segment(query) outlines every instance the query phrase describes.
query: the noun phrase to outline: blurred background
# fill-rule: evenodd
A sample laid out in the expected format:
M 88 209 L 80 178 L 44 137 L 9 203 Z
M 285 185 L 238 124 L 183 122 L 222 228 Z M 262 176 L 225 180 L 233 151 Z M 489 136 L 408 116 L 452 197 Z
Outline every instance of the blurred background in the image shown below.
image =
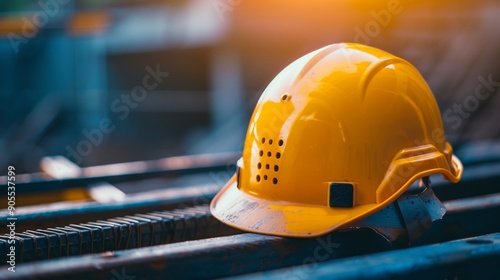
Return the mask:
M 61 154 L 81 166 L 138 160 L 144 160 L 179 155 L 241 150 L 250 115 L 262 91 L 281 69 L 304 54 L 329 44 L 346 41 L 362 43 L 380 48 L 406 59 L 418 68 L 433 90 L 440 107 L 448 139 L 458 148 L 472 141 L 492 142 L 500 137 L 500 99 L 498 95 L 500 83 L 500 2 L 492 0 L 472 1 L 419 1 L 415 0 L 351 1 L 174 0 L 82 0 L 78 1 L 58 0 L 8 0 L 0 3 L 0 170 L 6 170 L 7 165 L 15 165 L 19 173 L 38 171 L 41 157 Z

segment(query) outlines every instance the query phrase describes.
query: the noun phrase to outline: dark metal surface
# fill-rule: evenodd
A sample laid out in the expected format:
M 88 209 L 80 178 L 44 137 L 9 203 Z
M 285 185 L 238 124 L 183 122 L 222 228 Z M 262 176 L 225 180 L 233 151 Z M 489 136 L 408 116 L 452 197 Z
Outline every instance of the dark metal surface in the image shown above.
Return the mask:
M 128 180 L 134 180 L 156 176 L 173 176 L 223 170 L 234 171 L 234 164 L 241 155 L 239 152 L 228 152 L 230 153 L 209 154 L 189 156 L 170 157 L 156 160 L 121 163 L 98 166 L 94 166 L 81 168 L 81 173 L 77 175 L 61 179 L 46 179 L 47 176 L 42 173 L 20 174 L 16 175 L 16 193 L 20 194 L 25 193 L 32 193 L 58 190 L 69 187 L 81 186 L 104 181 L 110 183 L 118 182 Z M 0 189 L 7 189 L 7 176 L 0 176 Z M 4 190 L 1 194 L 8 193 Z
M 27 266 L 12 275 L 12 279 L 25 279 L 36 275 L 36 279 L 66 279 L 70 277 L 74 279 L 111 279 L 116 271 L 126 267 L 126 274 L 139 279 L 186 279 L 213 278 L 247 273 L 299 264 L 308 256 L 317 256 L 323 260 L 357 255 L 376 252 L 390 249 L 386 241 L 369 229 L 350 232 L 335 232 L 329 235 L 314 239 L 303 239 L 287 238 L 246 233 L 238 235 L 177 243 L 95 255 L 90 255 L 39 262 L 32 266 Z M 365 240 L 365 243 L 351 241 L 355 240 Z
M 316 264 L 305 263 L 301 266 L 239 277 L 233 279 L 498 279 L 498 265 L 500 261 L 500 233 L 496 233 L 467 239 L 401 250 L 379 253 L 371 255 L 332 261 Z
M 30 230 L 16 234 L 16 245 L 18 259 L 17 263 L 61 257 L 128 249 L 198 239 L 235 234 L 240 232 L 221 223 L 211 216 L 209 209 L 206 205 L 169 211 L 160 211 L 144 214 L 114 218 L 81 224 L 72 224 L 64 227 Z M 0 236 L 0 263 L 5 263 L 7 259 L 9 234 Z
M 450 240 L 475 236 L 481 235 L 489 233 L 500 232 L 500 223 L 497 221 L 500 216 L 500 193 L 451 201 L 443 203 L 447 209 L 447 212 L 442 220 L 435 221 L 429 230 L 417 241 L 415 245 L 419 245 L 442 242 Z M 484 225 L 489 229 L 486 232 Z
M 93 202 L 63 202 L 46 205 L 37 205 L 18 208 L 16 212 L 17 221 L 16 226 L 17 231 L 21 231 L 30 229 L 63 226 L 72 223 L 80 223 L 119 216 L 132 215 L 136 213 L 144 213 L 157 210 L 165 210 L 197 205 L 208 204 L 212 198 L 216 194 L 220 187 L 215 184 L 208 184 L 204 185 L 197 185 L 186 187 L 167 188 L 130 195 L 127 196 L 124 201 L 104 204 Z M 6 221 L 9 216 L 9 211 L 5 209 L 0 211 L 0 220 Z M 5 233 L 7 229 L 1 228 L 0 233 Z M 141 182 L 137 182 L 140 188 Z
M 302 239 L 286 238 L 253 234 L 244 234 L 122 251 L 110 252 L 98 255 L 90 255 L 40 262 L 32 266 L 26 266 L 10 279 L 23 279 L 29 276 L 39 279 L 64 279 L 70 276 L 75 279 L 110 279 L 119 271 L 127 275 L 141 279 L 162 279 L 166 278 L 202 279 L 231 276 L 291 266 L 298 266 L 269 275 L 274 278 L 287 275 L 293 279 L 307 279 L 312 275 L 310 269 L 319 266 L 318 275 L 330 279 L 333 275 L 342 277 L 342 268 L 348 265 L 346 275 L 379 278 L 385 275 L 395 277 L 404 275 L 414 279 L 423 279 L 414 277 L 433 276 L 459 276 L 469 280 L 477 276 L 492 276 L 500 257 L 500 237 L 498 233 L 493 235 L 474 239 L 465 243 L 461 241 L 394 251 L 390 253 L 365 257 L 360 256 L 391 249 L 386 243 L 370 230 L 365 229 L 349 232 L 336 232 L 314 239 Z M 359 256 L 349 260 L 337 260 L 333 263 L 343 262 L 343 265 L 336 265 L 334 269 L 328 268 L 332 263 L 328 263 L 323 266 L 322 262 L 333 259 L 345 258 L 350 256 Z M 375 260 L 382 262 L 382 267 L 374 268 Z M 476 273 L 477 268 L 483 269 Z

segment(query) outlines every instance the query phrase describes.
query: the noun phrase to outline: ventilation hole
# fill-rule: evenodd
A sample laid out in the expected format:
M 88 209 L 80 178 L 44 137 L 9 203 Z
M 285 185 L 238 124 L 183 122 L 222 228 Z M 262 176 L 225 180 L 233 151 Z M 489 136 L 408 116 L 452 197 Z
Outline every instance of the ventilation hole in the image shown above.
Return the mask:
M 265 138 L 262 138 L 262 142 L 264 145 L 265 142 Z
M 273 140 L 271 139 L 269 139 L 269 144 L 272 144 L 273 142 Z
M 279 167 L 280 166 L 276 165 L 275 164 L 274 169 L 276 172 L 279 171 Z
M 277 185 L 276 184 L 278 183 L 278 179 L 277 178 L 273 178 L 273 184 Z
M 262 166 L 260 162 L 259 162 L 257 166 L 259 170 L 260 169 L 261 169 Z
M 257 175 L 256 178 L 257 182 L 260 182 L 261 178 L 260 175 Z
M 278 160 L 281 156 L 281 153 L 279 152 L 276 153 L 276 157 Z
M 267 154 L 269 158 L 270 157 L 271 157 L 272 154 L 270 150 Z
M 270 165 L 268 164 L 266 164 L 266 169 L 270 169 Z
M 278 143 L 279 146 L 283 146 L 284 142 L 284 141 L 280 139 Z
M 264 180 L 267 180 L 268 178 L 268 176 L 266 175 L 264 175 Z
M 261 150 L 260 149 L 259 154 L 262 158 L 264 152 L 262 151 L 264 150 Z

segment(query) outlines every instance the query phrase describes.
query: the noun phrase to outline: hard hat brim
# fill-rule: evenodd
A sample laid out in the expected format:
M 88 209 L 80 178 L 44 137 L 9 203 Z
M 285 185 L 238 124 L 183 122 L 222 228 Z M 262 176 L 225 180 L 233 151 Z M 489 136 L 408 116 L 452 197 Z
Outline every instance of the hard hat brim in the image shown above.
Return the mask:
M 287 202 L 279 201 L 271 201 L 252 196 L 238 189 L 236 176 L 233 176 L 229 181 L 211 202 L 211 211 L 214 216 L 221 221 L 231 226 L 245 231 L 282 236 L 307 237 L 313 237 L 323 235 L 344 225 L 353 222 L 378 210 L 382 206 L 378 204 L 370 204 L 348 208 L 333 208 L 325 206 L 311 205 L 302 204 L 298 205 Z

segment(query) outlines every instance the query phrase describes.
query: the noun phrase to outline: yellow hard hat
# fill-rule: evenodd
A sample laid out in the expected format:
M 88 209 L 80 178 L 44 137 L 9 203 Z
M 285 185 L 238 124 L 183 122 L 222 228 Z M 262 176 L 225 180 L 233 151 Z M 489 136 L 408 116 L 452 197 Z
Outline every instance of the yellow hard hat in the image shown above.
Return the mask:
M 305 237 L 321 235 L 346 226 L 380 210 L 398 198 L 418 178 L 440 173 L 452 182 L 459 182 L 464 168 L 459 159 L 452 154 L 452 147 L 445 139 L 440 112 L 432 92 L 420 74 L 409 62 L 376 48 L 354 43 L 342 43 L 327 46 L 301 57 L 279 73 L 262 94 L 250 120 L 242 156 L 237 165 L 237 172 L 211 202 L 211 213 L 222 222 L 242 230 L 273 235 Z

